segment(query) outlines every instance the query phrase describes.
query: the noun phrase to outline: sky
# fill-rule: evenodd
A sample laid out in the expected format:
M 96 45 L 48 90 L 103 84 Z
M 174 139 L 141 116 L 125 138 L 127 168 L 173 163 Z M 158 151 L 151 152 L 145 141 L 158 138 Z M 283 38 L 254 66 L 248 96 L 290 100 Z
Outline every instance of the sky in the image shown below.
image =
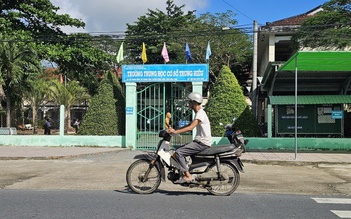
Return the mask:
M 61 28 L 68 33 L 82 32 L 95 33 L 123 33 L 127 28 L 126 23 L 132 24 L 137 21 L 137 18 L 146 14 L 148 9 L 165 11 L 166 5 L 166 0 L 98 0 L 49 0 L 56 6 L 61 7 L 58 13 L 63 14 L 67 13 L 73 18 L 81 19 L 86 25 L 85 29 L 74 29 L 67 27 Z M 183 11 L 196 10 L 197 15 L 203 14 L 208 12 L 213 14 L 225 12 L 231 10 L 238 15 L 234 17 L 238 22 L 238 26 L 247 25 L 252 25 L 255 19 L 259 26 L 263 25 L 267 22 L 271 22 L 297 15 L 305 13 L 326 2 L 326 0 L 296 0 L 292 1 L 282 0 L 172 0 L 178 6 L 185 4 Z

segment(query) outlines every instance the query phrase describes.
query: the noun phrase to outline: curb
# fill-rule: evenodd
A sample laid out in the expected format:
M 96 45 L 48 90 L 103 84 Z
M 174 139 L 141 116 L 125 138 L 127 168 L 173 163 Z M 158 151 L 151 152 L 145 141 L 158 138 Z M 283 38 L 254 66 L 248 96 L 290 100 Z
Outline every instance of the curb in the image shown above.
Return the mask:
M 248 163 L 260 165 L 270 165 L 289 166 L 311 166 L 320 164 L 339 165 L 351 165 L 351 162 L 337 162 L 319 161 L 286 161 L 260 160 L 251 160 L 241 159 L 242 163 L 243 162 L 245 168 L 245 163 Z

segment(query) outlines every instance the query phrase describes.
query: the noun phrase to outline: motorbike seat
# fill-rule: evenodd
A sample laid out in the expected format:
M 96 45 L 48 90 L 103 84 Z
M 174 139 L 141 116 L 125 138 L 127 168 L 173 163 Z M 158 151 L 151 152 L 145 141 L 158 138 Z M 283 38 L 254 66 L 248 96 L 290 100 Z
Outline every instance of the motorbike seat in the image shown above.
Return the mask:
M 236 148 L 235 145 L 231 144 L 227 144 L 229 145 L 214 146 L 204 150 L 196 154 L 195 156 L 206 156 L 218 154 L 228 152 L 234 150 Z

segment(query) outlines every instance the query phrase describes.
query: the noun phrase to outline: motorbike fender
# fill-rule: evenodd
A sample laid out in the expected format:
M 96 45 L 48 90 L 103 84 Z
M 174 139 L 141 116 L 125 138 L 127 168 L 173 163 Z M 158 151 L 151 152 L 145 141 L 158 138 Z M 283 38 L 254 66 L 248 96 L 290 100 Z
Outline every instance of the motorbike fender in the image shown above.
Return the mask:
M 157 157 L 157 155 L 155 154 L 141 154 L 134 156 L 134 159 L 139 159 L 146 160 L 150 161 L 156 159 Z
M 244 173 L 244 171 L 243 166 L 244 166 L 240 159 L 241 158 L 236 158 L 234 159 L 224 159 L 222 160 L 221 158 L 221 162 L 224 161 L 226 161 L 232 163 L 236 168 L 238 170 L 243 173 Z
M 166 179 L 165 175 L 165 171 L 164 167 L 161 162 L 159 158 L 158 159 L 156 154 L 139 154 L 134 157 L 134 159 L 138 159 L 147 160 L 149 161 L 156 160 L 156 161 L 155 165 L 157 169 L 160 173 L 162 181 L 165 181 Z

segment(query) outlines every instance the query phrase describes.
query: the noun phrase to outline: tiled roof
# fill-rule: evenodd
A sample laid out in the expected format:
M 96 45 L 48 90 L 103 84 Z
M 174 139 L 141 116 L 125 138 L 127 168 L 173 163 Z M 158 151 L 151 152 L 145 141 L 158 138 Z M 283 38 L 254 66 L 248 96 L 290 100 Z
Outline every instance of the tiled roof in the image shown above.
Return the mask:
M 301 25 L 301 24 L 307 17 L 314 16 L 316 12 L 320 11 L 322 9 L 321 6 L 319 6 L 305 13 L 287 18 L 279 20 L 272 22 L 268 22 L 267 21 L 266 26 L 286 26 Z
M 269 26 L 282 26 L 297 25 L 301 25 L 301 24 L 307 16 L 308 17 L 310 16 L 303 14 L 301 15 L 300 15 L 284 19 L 272 22 L 267 22 L 266 25 Z

